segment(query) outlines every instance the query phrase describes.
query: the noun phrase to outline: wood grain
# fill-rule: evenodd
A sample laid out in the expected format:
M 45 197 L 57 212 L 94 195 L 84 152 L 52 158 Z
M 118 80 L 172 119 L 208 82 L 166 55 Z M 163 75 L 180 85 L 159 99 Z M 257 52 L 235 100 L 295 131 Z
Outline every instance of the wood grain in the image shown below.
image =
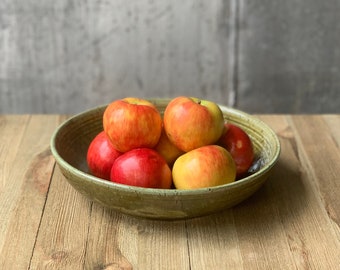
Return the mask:
M 118 237 L 118 241 L 121 252 L 131 264 L 134 269 L 190 269 L 190 260 L 188 252 L 186 227 L 184 222 L 178 222 L 156 221 L 133 218 L 126 216 L 122 216 Z
M 282 151 L 278 162 L 265 185 L 250 198 L 233 208 L 205 217 L 179 221 L 161 221 L 136 218 L 113 211 L 91 202 L 75 191 L 65 180 L 48 150 L 49 139 L 54 129 L 67 116 L 45 115 L 1 115 L 0 120 L 0 218 L 0 253 L 1 269 L 81 269 L 254 269 L 336 269 L 340 267 L 339 184 L 339 142 L 340 120 L 339 115 L 257 115 L 265 122 L 272 127 L 279 136 Z
M 49 183 L 55 161 L 50 152 L 49 147 L 49 141 L 52 133 L 57 123 L 57 117 L 53 116 L 38 116 L 32 117 L 26 115 L 18 116 L 0 117 L 1 128 L 0 137 L 2 144 L 0 149 L 1 169 L 0 203 L 1 207 L 0 238 L 0 255 L 1 267 L 4 269 L 12 269 L 14 261 L 17 269 L 23 269 L 28 268 L 30 259 L 35 242 L 45 204 L 46 196 L 49 187 Z
M 190 269 L 215 269 L 217 266 L 221 269 L 239 269 L 242 259 L 240 255 L 238 236 L 236 231 L 235 222 L 232 210 L 227 210 L 222 213 L 215 214 L 207 218 L 200 218 L 192 220 L 186 222 L 186 227 L 188 236 L 188 240 L 190 259 Z M 220 258 L 228 258 L 222 260 Z
M 55 173 L 52 179 L 50 188 L 46 202 L 44 214 L 42 218 L 34 250 L 35 251 L 32 257 L 30 267 L 33 269 L 83 269 L 84 259 L 86 250 L 87 238 L 89 227 L 89 222 L 91 210 L 91 203 L 87 201 L 79 194 L 75 192 L 72 188 L 63 178 L 57 167 Z
M 340 202 L 336 198 L 336 191 L 340 189 L 340 185 L 337 178 L 340 174 L 340 169 L 332 164 L 339 163 L 340 157 L 339 151 L 332 151 L 332 149 L 339 149 L 337 142 L 334 135 L 331 135 L 331 130 L 322 116 L 313 116 L 312 121 L 307 123 L 305 116 L 294 117 L 294 121 L 301 129 L 300 138 L 306 152 L 306 156 L 310 156 L 308 163 L 309 169 L 314 172 L 313 177 L 317 183 L 316 187 L 320 196 L 320 200 L 321 200 L 327 213 L 336 226 L 340 227 Z M 318 145 L 316 145 L 315 140 L 312 139 L 313 135 L 319 128 L 323 131 L 318 138 Z M 340 125 L 335 125 L 330 128 L 334 129 Z
M 306 154 L 306 136 L 311 136 L 316 134 L 314 128 L 314 118 L 310 116 L 307 125 L 300 125 L 297 120 L 307 118 L 304 116 L 285 117 L 283 124 L 277 121 L 280 119 L 267 121 L 272 126 L 279 125 L 280 129 L 276 131 L 280 138 L 282 146 L 282 153 L 280 157 L 280 162 L 283 166 L 277 166 L 276 170 L 278 170 L 276 177 L 272 177 L 276 184 L 272 181 L 274 190 L 271 190 L 275 195 L 273 202 L 267 205 L 276 205 L 278 213 L 278 218 L 285 233 L 285 239 L 283 239 L 289 246 L 290 256 L 294 258 L 295 266 L 299 269 L 321 269 L 325 267 L 323 261 L 329 261 L 329 269 L 333 265 L 338 265 L 340 261 L 338 257 L 339 243 L 339 238 L 334 238 L 334 232 L 329 217 L 325 216 L 325 206 L 320 197 L 320 191 L 316 189 L 316 184 L 325 184 L 319 175 L 315 175 L 316 171 L 316 167 L 310 167 L 311 157 L 317 157 L 320 153 Z M 273 241 L 280 241 L 276 234 L 273 234 Z M 326 154 L 322 146 L 316 146 L 320 151 Z M 320 134 L 327 134 L 327 130 L 323 130 Z M 314 230 L 310 228 L 318 228 L 318 230 Z M 284 263 L 281 269 L 285 269 Z M 313 146 L 315 147 L 315 136 Z M 331 202 L 336 203 L 336 199 Z M 275 190 L 276 186 L 280 189 Z

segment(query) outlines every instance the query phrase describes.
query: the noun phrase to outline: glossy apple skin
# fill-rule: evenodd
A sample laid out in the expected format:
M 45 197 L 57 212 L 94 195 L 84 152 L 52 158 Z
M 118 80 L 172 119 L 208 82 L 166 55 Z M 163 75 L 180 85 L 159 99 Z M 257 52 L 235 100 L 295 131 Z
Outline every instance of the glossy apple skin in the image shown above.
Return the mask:
M 137 148 L 139 149 L 134 149 L 123 154 L 115 160 L 111 170 L 111 180 L 112 182 L 134 186 L 149 188 L 158 188 L 167 189 L 171 188 L 172 182 L 172 176 L 171 171 L 164 158 L 158 153 L 155 150 L 147 148 Z
M 231 123 L 225 123 L 225 128 L 224 132 L 218 142 L 218 144 L 228 150 L 233 158 L 235 162 L 236 166 L 237 177 L 238 179 L 244 177 L 247 173 L 254 160 L 254 152 L 252 143 L 250 138 L 246 132 L 242 129 L 236 125 Z
M 91 142 L 88 148 L 87 155 L 87 163 L 91 173 L 95 176 L 106 180 L 110 180 L 110 175 L 112 166 L 116 158 L 120 156 L 122 153 L 116 150 L 111 143 L 111 142 L 104 131 L 103 131 L 98 134 L 95 137 Z
M 126 152 L 133 149 L 145 147 L 148 148 L 152 148 L 157 144 L 161 134 L 162 126 L 162 119 L 160 114 L 156 107 L 151 103 L 149 101 L 132 97 L 114 101 L 108 105 L 103 114 L 103 124 L 104 130 L 110 139 L 114 147 L 121 152 Z
M 194 149 L 184 154 L 176 160 L 172 169 L 172 174 L 174 186 L 178 189 L 193 189 L 211 187 L 226 184 L 235 181 L 236 175 L 236 166 L 229 152 L 224 148 L 217 145 L 209 145 Z
M 170 167 L 171 168 L 176 159 L 181 155 L 185 153 L 184 152 L 176 147 L 169 139 L 163 127 L 162 131 L 161 136 L 157 144 L 154 149 L 161 155 L 163 156 L 167 163 Z
M 205 145 L 214 144 L 219 138 L 223 132 L 224 124 L 223 114 L 220 108 L 214 102 L 181 96 L 170 101 L 165 110 L 163 119 L 164 121 L 164 128 L 171 142 L 182 151 L 186 152 Z

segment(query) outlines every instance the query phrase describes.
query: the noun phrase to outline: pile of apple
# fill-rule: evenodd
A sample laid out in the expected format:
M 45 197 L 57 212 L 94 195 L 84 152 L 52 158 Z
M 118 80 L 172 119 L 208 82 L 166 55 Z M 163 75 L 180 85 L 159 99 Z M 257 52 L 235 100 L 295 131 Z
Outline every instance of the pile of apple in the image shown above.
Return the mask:
M 93 175 L 117 183 L 142 187 L 171 189 L 169 188 L 186 189 L 192 189 L 222 185 L 232 182 L 244 176 L 252 164 L 254 157 L 252 143 L 248 135 L 239 127 L 225 121 L 221 110 L 215 102 L 188 97 L 180 96 L 171 100 L 166 107 L 163 116 L 154 104 L 147 100 L 138 98 L 130 97 L 114 101 L 107 106 L 103 115 L 103 130 L 92 141 L 88 148 L 87 157 L 88 167 Z

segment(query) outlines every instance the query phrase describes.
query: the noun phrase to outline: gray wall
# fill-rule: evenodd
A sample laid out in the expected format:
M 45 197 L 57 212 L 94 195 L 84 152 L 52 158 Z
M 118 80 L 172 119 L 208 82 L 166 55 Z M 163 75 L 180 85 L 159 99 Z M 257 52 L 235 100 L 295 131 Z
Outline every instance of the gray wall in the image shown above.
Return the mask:
M 179 95 L 190 95 L 208 99 L 253 113 L 340 113 L 340 0 L 260 1 L 233 0 L 227 1 L 184 0 L 180 1 L 148 0 L 129 1 L 123 0 L 79 0 L 37 1 L 1 0 L 0 5 L 0 113 L 74 113 L 127 96 L 152 97 L 173 97 Z

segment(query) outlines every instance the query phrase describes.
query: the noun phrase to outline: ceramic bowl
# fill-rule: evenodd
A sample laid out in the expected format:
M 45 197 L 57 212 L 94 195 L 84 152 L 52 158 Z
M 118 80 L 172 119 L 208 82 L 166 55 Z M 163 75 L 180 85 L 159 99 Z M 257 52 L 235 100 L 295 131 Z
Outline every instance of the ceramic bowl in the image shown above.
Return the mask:
M 102 116 L 106 106 L 98 107 L 73 116 L 60 125 L 56 130 L 51 139 L 51 150 L 62 173 L 70 184 L 78 191 L 89 199 L 102 205 L 123 213 L 145 218 L 162 219 L 183 219 L 207 215 L 234 206 L 249 197 L 261 187 L 268 177 L 280 154 L 280 145 L 277 136 L 269 126 L 255 117 L 241 111 L 221 105 L 219 105 L 226 120 L 238 125 L 248 133 L 253 143 L 256 157 L 255 172 L 248 176 L 232 183 L 214 187 L 191 190 L 161 189 L 143 188 L 114 183 L 92 176 L 89 172 L 86 160 L 87 149 L 91 141 L 102 129 Z M 162 113 L 168 103 L 169 99 L 150 99 Z

